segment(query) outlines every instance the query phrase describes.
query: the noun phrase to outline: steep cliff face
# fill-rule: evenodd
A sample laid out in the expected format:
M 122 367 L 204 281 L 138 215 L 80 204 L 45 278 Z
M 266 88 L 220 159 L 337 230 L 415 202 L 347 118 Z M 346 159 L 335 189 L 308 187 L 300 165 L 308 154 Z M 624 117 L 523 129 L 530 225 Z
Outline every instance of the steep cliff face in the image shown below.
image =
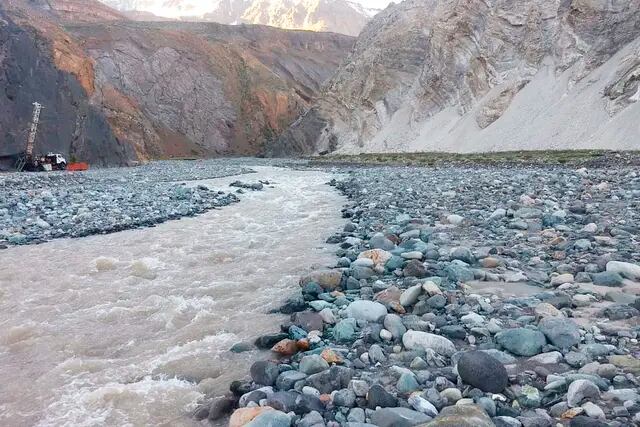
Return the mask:
M 640 132 L 636 118 L 640 113 L 639 71 L 640 61 L 640 0 L 542 0 L 534 2 L 522 0 L 407 0 L 378 14 L 363 31 L 349 57 L 332 78 L 320 100 L 294 124 L 269 151 L 276 155 L 295 151 L 307 153 L 337 150 L 343 152 L 438 151 L 469 152 L 502 150 L 584 148 L 638 149 Z
M 226 24 L 262 24 L 287 29 L 296 29 L 334 32 L 357 36 L 367 22 L 379 10 L 368 9 L 357 3 L 345 0 L 215 0 L 208 1 L 190 0 L 175 0 L 170 2 L 163 0 L 100 0 L 104 3 L 129 15 L 134 19 L 145 20 L 157 20 L 157 18 L 215 22 Z
M 262 154 L 265 142 L 274 140 L 310 103 L 323 81 L 329 77 L 352 46 L 354 40 L 347 36 L 286 31 L 270 28 L 172 22 L 162 23 L 134 22 L 101 5 L 81 20 L 82 13 L 76 14 L 82 4 L 89 5 L 89 0 L 50 0 L 44 3 L 14 0 L 3 7 L 3 33 L 18 32 L 31 40 L 35 50 L 32 55 L 21 55 L 14 37 L 4 36 L 5 42 L 1 44 L 0 76 L 10 76 L 0 80 L 5 91 L 21 93 L 9 104 L 0 106 L 0 119 L 7 143 L 2 146 L 0 156 L 23 150 L 33 101 L 38 101 L 45 105 L 45 111 L 69 112 L 50 116 L 59 129 L 57 140 L 51 136 L 51 125 L 44 120 L 39 132 L 38 151 L 53 150 L 98 164 L 121 164 L 133 161 L 179 156 L 202 156 L 246 154 Z M 58 106 L 55 95 L 72 105 L 67 109 Z M 51 68 L 36 77 L 33 71 L 43 67 L 44 63 Z
M 54 151 L 90 160 L 97 165 L 121 164 L 136 156 L 129 145 L 118 140 L 98 108 L 90 103 L 89 94 L 93 87 L 92 79 L 77 78 L 73 73 L 90 75 L 90 64 L 84 61 L 74 64 L 69 45 L 62 50 L 44 41 L 35 30 L 19 26 L 0 10 L 0 142 L 0 157 L 14 155 L 25 150 L 28 125 L 31 119 L 32 103 L 37 101 L 45 105 L 41 118 L 36 148 L 37 152 Z
M 334 34 L 318 34 L 303 32 L 286 32 L 264 27 L 234 27 L 204 23 L 156 23 L 122 22 L 115 26 L 86 24 L 66 27 L 69 32 L 82 41 L 84 49 L 94 61 L 98 86 L 111 87 L 133 100 L 149 119 L 186 138 L 193 146 L 189 149 L 206 154 L 261 154 L 265 141 L 273 140 L 306 108 L 320 86 L 336 68 L 352 44 L 352 39 Z

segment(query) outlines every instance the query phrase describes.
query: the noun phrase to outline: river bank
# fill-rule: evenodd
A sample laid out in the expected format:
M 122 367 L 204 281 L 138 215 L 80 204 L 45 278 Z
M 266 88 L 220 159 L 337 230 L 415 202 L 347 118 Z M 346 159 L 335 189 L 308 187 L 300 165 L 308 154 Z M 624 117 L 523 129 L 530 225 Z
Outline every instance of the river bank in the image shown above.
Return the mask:
M 299 293 L 284 306 L 284 312 L 294 311 L 278 332 L 261 337 L 255 344 L 273 352 L 270 358 L 253 364 L 247 377 L 232 383 L 230 394 L 203 402 L 194 417 L 215 421 L 232 411 L 230 426 L 414 426 L 628 426 L 640 424 L 639 354 L 640 232 L 640 177 L 633 165 L 601 168 L 533 167 L 440 167 L 436 169 L 403 167 L 337 168 L 350 176 L 333 184 L 350 199 L 342 215 L 351 222 L 328 240 L 340 246 L 336 268 L 318 271 L 301 279 Z
M 237 158 L 184 161 L 156 161 L 138 167 L 97 169 L 78 173 L 61 172 L 37 173 L 0 173 L 0 249 L 15 245 L 35 244 L 59 238 L 88 236 L 154 226 L 166 221 L 198 215 L 210 210 L 238 202 L 237 187 L 213 191 L 205 186 L 187 186 L 188 182 L 254 173 L 252 166 L 278 165 L 281 161 Z
M 167 221 L 150 228 L 141 223 L 124 232 L 73 239 L 55 239 L 41 245 L 10 246 L 0 253 L 0 313 L 4 313 L 0 360 L 9 388 L 3 399 L 3 425 L 120 424 L 323 426 L 493 426 L 628 426 L 640 423 L 639 354 L 640 175 L 635 167 L 610 160 L 592 167 L 440 164 L 437 168 L 296 163 L 289 169 L 262 168 L 273 161 L 216 161 L 173 166 L 178 171 L 131 169 L 117 173 L 145 173 L 123 181 L 168 183 L 158 194 L 180 191 L 238 198 L 239 202 L 177 221 Z M 89 194 L 97 201 L 114 186 Z M 128 199 L 111 198 L 114 207 L 124 207 Z M 98 171 L 113 181 L 116 171 Z M 196 207 L 191 198 L 178 202 Z
M 192 217 L 114 233 L 77 238 L 61 238 L 37 245 L 11 246 L 0 253 L 0 371 L 4 379 L 0 401 L 0 425 L 21 426 L 87 425 L 147 425 L 200 426 L 191 414 L 195 404 L 208 395 L 221 395 L 240 372 L 246 372 L 254 361 L 267 357 L 261 349 L 236 354 L 228 351 L 235 342 L 248 342 L 273 329 L 273 323 L 285 317 L 271 314 L 297 285 L 298 276 L 312 268 L 332 265 L 336 246 L 324 243 L 331 232 L 345 224 L 339 212 L 346 200 L 326 184 L 333 176 L 325 173 L 265 167 L 260 162 L 250 165 L 254 173 L 222 178 L 190 181 L 191 174 L 182 176 L 185 188 L 203 186 L 213 193 L 220 191 L 238 195 L 239 202 Z M 252 186 L 264 182 L 261 192 L 229 185 L 238 180 Z

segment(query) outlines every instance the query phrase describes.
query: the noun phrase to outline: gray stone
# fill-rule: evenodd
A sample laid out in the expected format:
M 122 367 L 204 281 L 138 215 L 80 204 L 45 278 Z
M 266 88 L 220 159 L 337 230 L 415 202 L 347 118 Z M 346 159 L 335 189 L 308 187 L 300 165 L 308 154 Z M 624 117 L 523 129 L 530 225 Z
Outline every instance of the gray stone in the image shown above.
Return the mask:
M 411 393 L 419 388 L 419 385 L 414 375 L 409 373 L 403 373 L 400 377 L 396 385 L 398 392 L 402 394 L 407 394 Z
M 567 393 L 567 402 L 570 407 L 575 407 L 580 405 L 585 399 L 594 398 L 600 398 L 600 391 L 598 387 L 592 382 L 588 380 L 583 379 L 579 379 L 570 383 Z
M 438 413 L 437 408 L 433 404 L 423 397 L 417 393 L 413 393 L 408 399 L 408 403 L 412 406 L 414 410 L 425 414 L 431 417 L 435 417 Z
M 358 320 L 362 320 L 374 322 L 377 322 L 387 314 L 387 310 L 385 306 L 377 302 L 362 300 L 351 302 L 346 310 L 347 316 Z
M 379 427 L 411 427 L 416 426 L 431 420 L 431 417 L 419 412 L 406 408 L 399 408 L 382 408 L 375 411 L 371 417 L 372 423 Z
M 399 339 L 406 333 L 407 329 L 403 323 L 401 317 L 395 314 L 387 314 L 384 319 L 383 324 L 386 329 L 392 333 L 394 339 Z
M 307 376 L 305 373 L 294 370 L 289 370 L 281 373 L 277 378 L 275 385 L 278 389 L 283 391 L 290 390 L 293 388 L 296 382 L 304 380 Z
M 440 309 L 445 307 L 447 303 L 447 299 L 442 295 L 438 294 L 440 295 L 435 295 L 431 297 L 426 300 L 426 304 L 431 307 L 436 309 Z
M 406 307 L 414 305 L 418 301 L 418 297 L 422 294 L 422 284 L 417 284 L 407 289 L 401 294 L 400 299 L 400 304 Z
M 366 397 L 367 399 L 367 407 L 371 409 L 375 409 L 378 407 L 384 408 L 387 407 L 393 407 L 397 406 L 397 398 L 388 392 L 381 386 L 377 384 L 375 384 L 370 387 Z
M 522 356 L 533 356 L 540 353 L 543 347 L 546 343 L 545 335 L 541 332 L 525 328 L 513 328 L 515 329 L 504 330 L 496 335 L 496 342 L 512 353 Z
M 446 338 L 441 336 L 432 334 L 425 332 L 409 330 L 403 336 L 402 340 L 405 347 L 410 350 L 421 350 L 425 351 L 430 349 L 443 356 L 451 356 L 456 352 L 456 348 L 452 342 Z
M 332 391 L 342 389 L 347 387 L 353 375 L 351 368 L 333 365 L 330 369 L 308 376 L 306 380 L 307 385 L 315 388 L 322 393 L 331 393 Z
M 309 355 L 303 357 L 300 362 L 299 366 L 299 370 L 306 375 L 310 375 L 327 370 L 330 368 L 329 364 L 319 355 Z
M 469 265 L 471 265 L 475 262 L 475 258 L 470 249 L 465 247 L 457 247 L 452 249 L 450 253 L 450 260 L 459 260 Z
M 640 279 L 640 265 L 625 262 L 613 261 L 609 261 L 606 266 L 606 272 L 617 273 L 629 279 L 639 281 Z
M 522 407 L 529 408 L 536 408 L 540 406 L 542 397 L 538 389 L 530 385 L 524 385 L 520 390 L 517 397 L 518 401 Z
M 592 282 L 596 285 L 600 286 L 615 287 L 622 287 L 624 284 L 624 279 L 619 273 L 608 271 L 603 272 L 595 273 L 591 275 Z
M 270 361 L 257 361 L 251 366 L 250 371 L 251 376 L 254 382 L 258 384 L 270 386 L 274 385 L 280 373 L 278 364 Z
M 357 266 L 353 266 L 350 270 L 350 275 L 354 278 L 358 280 L 364 279 L 368 279 L 376 275 L 376 274 L 372 268 L 368 267 L 355 265 Z
M 540 330 L 553 345 L 562 349 L 568 349 L 580 342 L 581 337 L 579 329 L 575 323 L 570 319 L 555 317 L 548 317 L 543 319 L 539 322 L 538 327 Z
M 312 411 L 304 416 L 297 425 L 297 427 L 315 427 L 324 426 L 324 420 L 321 414 L 316 411 Z
M 351 380 L 349 384 L 349 388 L 353 390 L 357 397 L 365 397 L 369 389 L 369 385 L 366 381 L 362 380 Z
M 518 420 L 514 418 L 506 416 L 500 416 L 492 419 L 496 427 L 521 427 L 522 423 Z
M 471 405 L 459 405 L 449 406 L 443 409 L 437 417 L 431 421 L 421 426 L 422 427 L 496 427 L 483 409 L 479 406 L 470 404 Z
M 445 267 L 445 271 L 450 281 L 457 282 L 468 282 L 473 281 L 475 277 L 473 271 L 464 263 L 460 261 L 454 260 Z
M 386 357 L 383 350 L 382 349 L 379 345 L 375 344 L 374 344 L 372 345 L 371 345 L 368 352 L 371 363 L 374 364 L 381 362 L 385 362 L 386 361 Z
M 334 339 L 338 342 L 350 342 L 354 340 L 356 336 L 356 320 L 352 318 L 348 318 L 342 320 L 335 325 L 333 331 L 333 335 Z
M 366 419 L 365 412 L 362 408 L 352 408 L 349 412 L 347 416 L 347 421 L 350 422 L 360 423 L 364 423 Z
M 463 381 L 486 392 L 499 393 L 503 391 L 508 385 L 508 375 L 504 365 L 494 358 L 486 353 L 477 351 L 465 352 L 458 362 L 457 367 L 458 373 Z
M 462 399 L 462 394 L 460 390 L 456 388 L 451 387 L 445 389 L 440 392 L 440 396 L 450 405 L 452 405 Z
M 373 235 L 369 241 L 369 246 L 373 249 L 381 249 L 387 251 L 392 251 L 396 246 L 392 241 L 387 238 L 381 233 L 377 233 Z
M 347 407 L 351 408 L 351 407 L 355 406 L 356 396 L 352 390 L 348 389 L 343 389 L 341 390 L 337 390 L 332 393 L 332 397 L 334 405 L 343 407 Z

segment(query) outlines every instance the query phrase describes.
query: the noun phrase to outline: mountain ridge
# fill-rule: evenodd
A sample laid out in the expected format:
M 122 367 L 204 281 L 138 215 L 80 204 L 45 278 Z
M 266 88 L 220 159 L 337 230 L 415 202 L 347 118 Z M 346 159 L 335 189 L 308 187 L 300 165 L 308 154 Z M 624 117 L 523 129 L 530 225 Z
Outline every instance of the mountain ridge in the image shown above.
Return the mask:
M 368 8 L 349 0 L 221 0 L 206 3 L 190 0 L 179 0 L 168 2 L 161 0 L 99 0 L 108 5 L 124 13 L 133 19 L 146 20 L 160 20 L 171 19 L 185 21 L 194 21 L 215 22 L 225 24 L 254 24 L 267 25 L 285 29 L 297 29 L 339 33 L 356 36 L 365 25 L 368 20 L 380 10 Z
M 0 34 L 7 40 L 22 40 L 28 47 L 4 43 L 0 58 L 0 96 L 4 95 L 0 115 L 0 123 L 5 143 L 0 149 L 0 157 L 13 155 L 23 150 L 33 101 L 44 103 L 45 112 L 36 145 L 38 151 L 56 151 L 100 166 L 116 165 L 161 158 L 262 154 L 265 141 L 275 139 L 312 101 L 320 88 L 352 46 L 353 38 L 339 34 L 289 31 L 263 26 L 228 26 L 212 23 L 134 22 L 109 9 L 93 9 L 101 12 L 85 16 L 82 22 L 74 15 L 77 5 L 89 5 L 91 0 L 50 0 L 41 3 L 13 0 L 1 7 Z M 20 56 L 21 49 L 32 53 Z
M 638 75 L 640 71 L 640 6 L 639 0 L 623 0 L 613 3 L 594 0 L 543 0 L 534 3 L 521 0 L 479 1 L 474 0 L 460 1 L 407 0 L 380 12 L 363 30 L 349 56 L 327 84 L 322 96 L 269 150 L 272 155 L 299 153 L 310 154 L 336 151 L 340 153 L 437 151 L 458 152 L 502 151 L 532 149 L 637 149 L 640 132 L 634 119 L 640 112 Z

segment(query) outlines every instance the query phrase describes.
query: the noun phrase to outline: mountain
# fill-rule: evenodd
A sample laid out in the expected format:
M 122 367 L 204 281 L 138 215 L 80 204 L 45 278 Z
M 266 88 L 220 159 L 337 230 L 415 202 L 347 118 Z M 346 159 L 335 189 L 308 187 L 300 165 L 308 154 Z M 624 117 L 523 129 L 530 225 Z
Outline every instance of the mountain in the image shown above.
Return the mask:
M 143 20 L 172 19 L 187 21 L 206 21 L 227 24 L 262 24 L 287 29 L 295 29 L 333 32 L 356 36 L 378 9 L 364 7 L 358 3 L 346 0 L 212 0 L 208 1 L 192 0 L 100 0 L 104 3 L 128 15 L 133 19 Z
M 338 34 L 288 31 L 262 26 L 229 26 L 211 23 L 153 22 L 131 22 L 118 12 L 91 0 L 13 0 L 0 6 L 0 157 L 16 154 L 24 150 L 33 101 L 44 104 L 36 146 L 37 152 L 54 151 L 99 165 L 115 165 L 167 157 L 206 157 L 224 155 L 257 155 L 263 152 L 265 143 L 273 140 L 311 104 L 321 85 L 334 71 L 353 45 L 354 38 Z
M 322 96 L 269 150 L 274 155 L 336 151 L 345 153 L 415 151 L 478 152 L 482 151 L 568 149 L 639 149 L 640 85 L 640 0 L 491 0 L 408 0 L 388 8 L 374 17 L 360 35 L 352 52 L 327 84 Z

